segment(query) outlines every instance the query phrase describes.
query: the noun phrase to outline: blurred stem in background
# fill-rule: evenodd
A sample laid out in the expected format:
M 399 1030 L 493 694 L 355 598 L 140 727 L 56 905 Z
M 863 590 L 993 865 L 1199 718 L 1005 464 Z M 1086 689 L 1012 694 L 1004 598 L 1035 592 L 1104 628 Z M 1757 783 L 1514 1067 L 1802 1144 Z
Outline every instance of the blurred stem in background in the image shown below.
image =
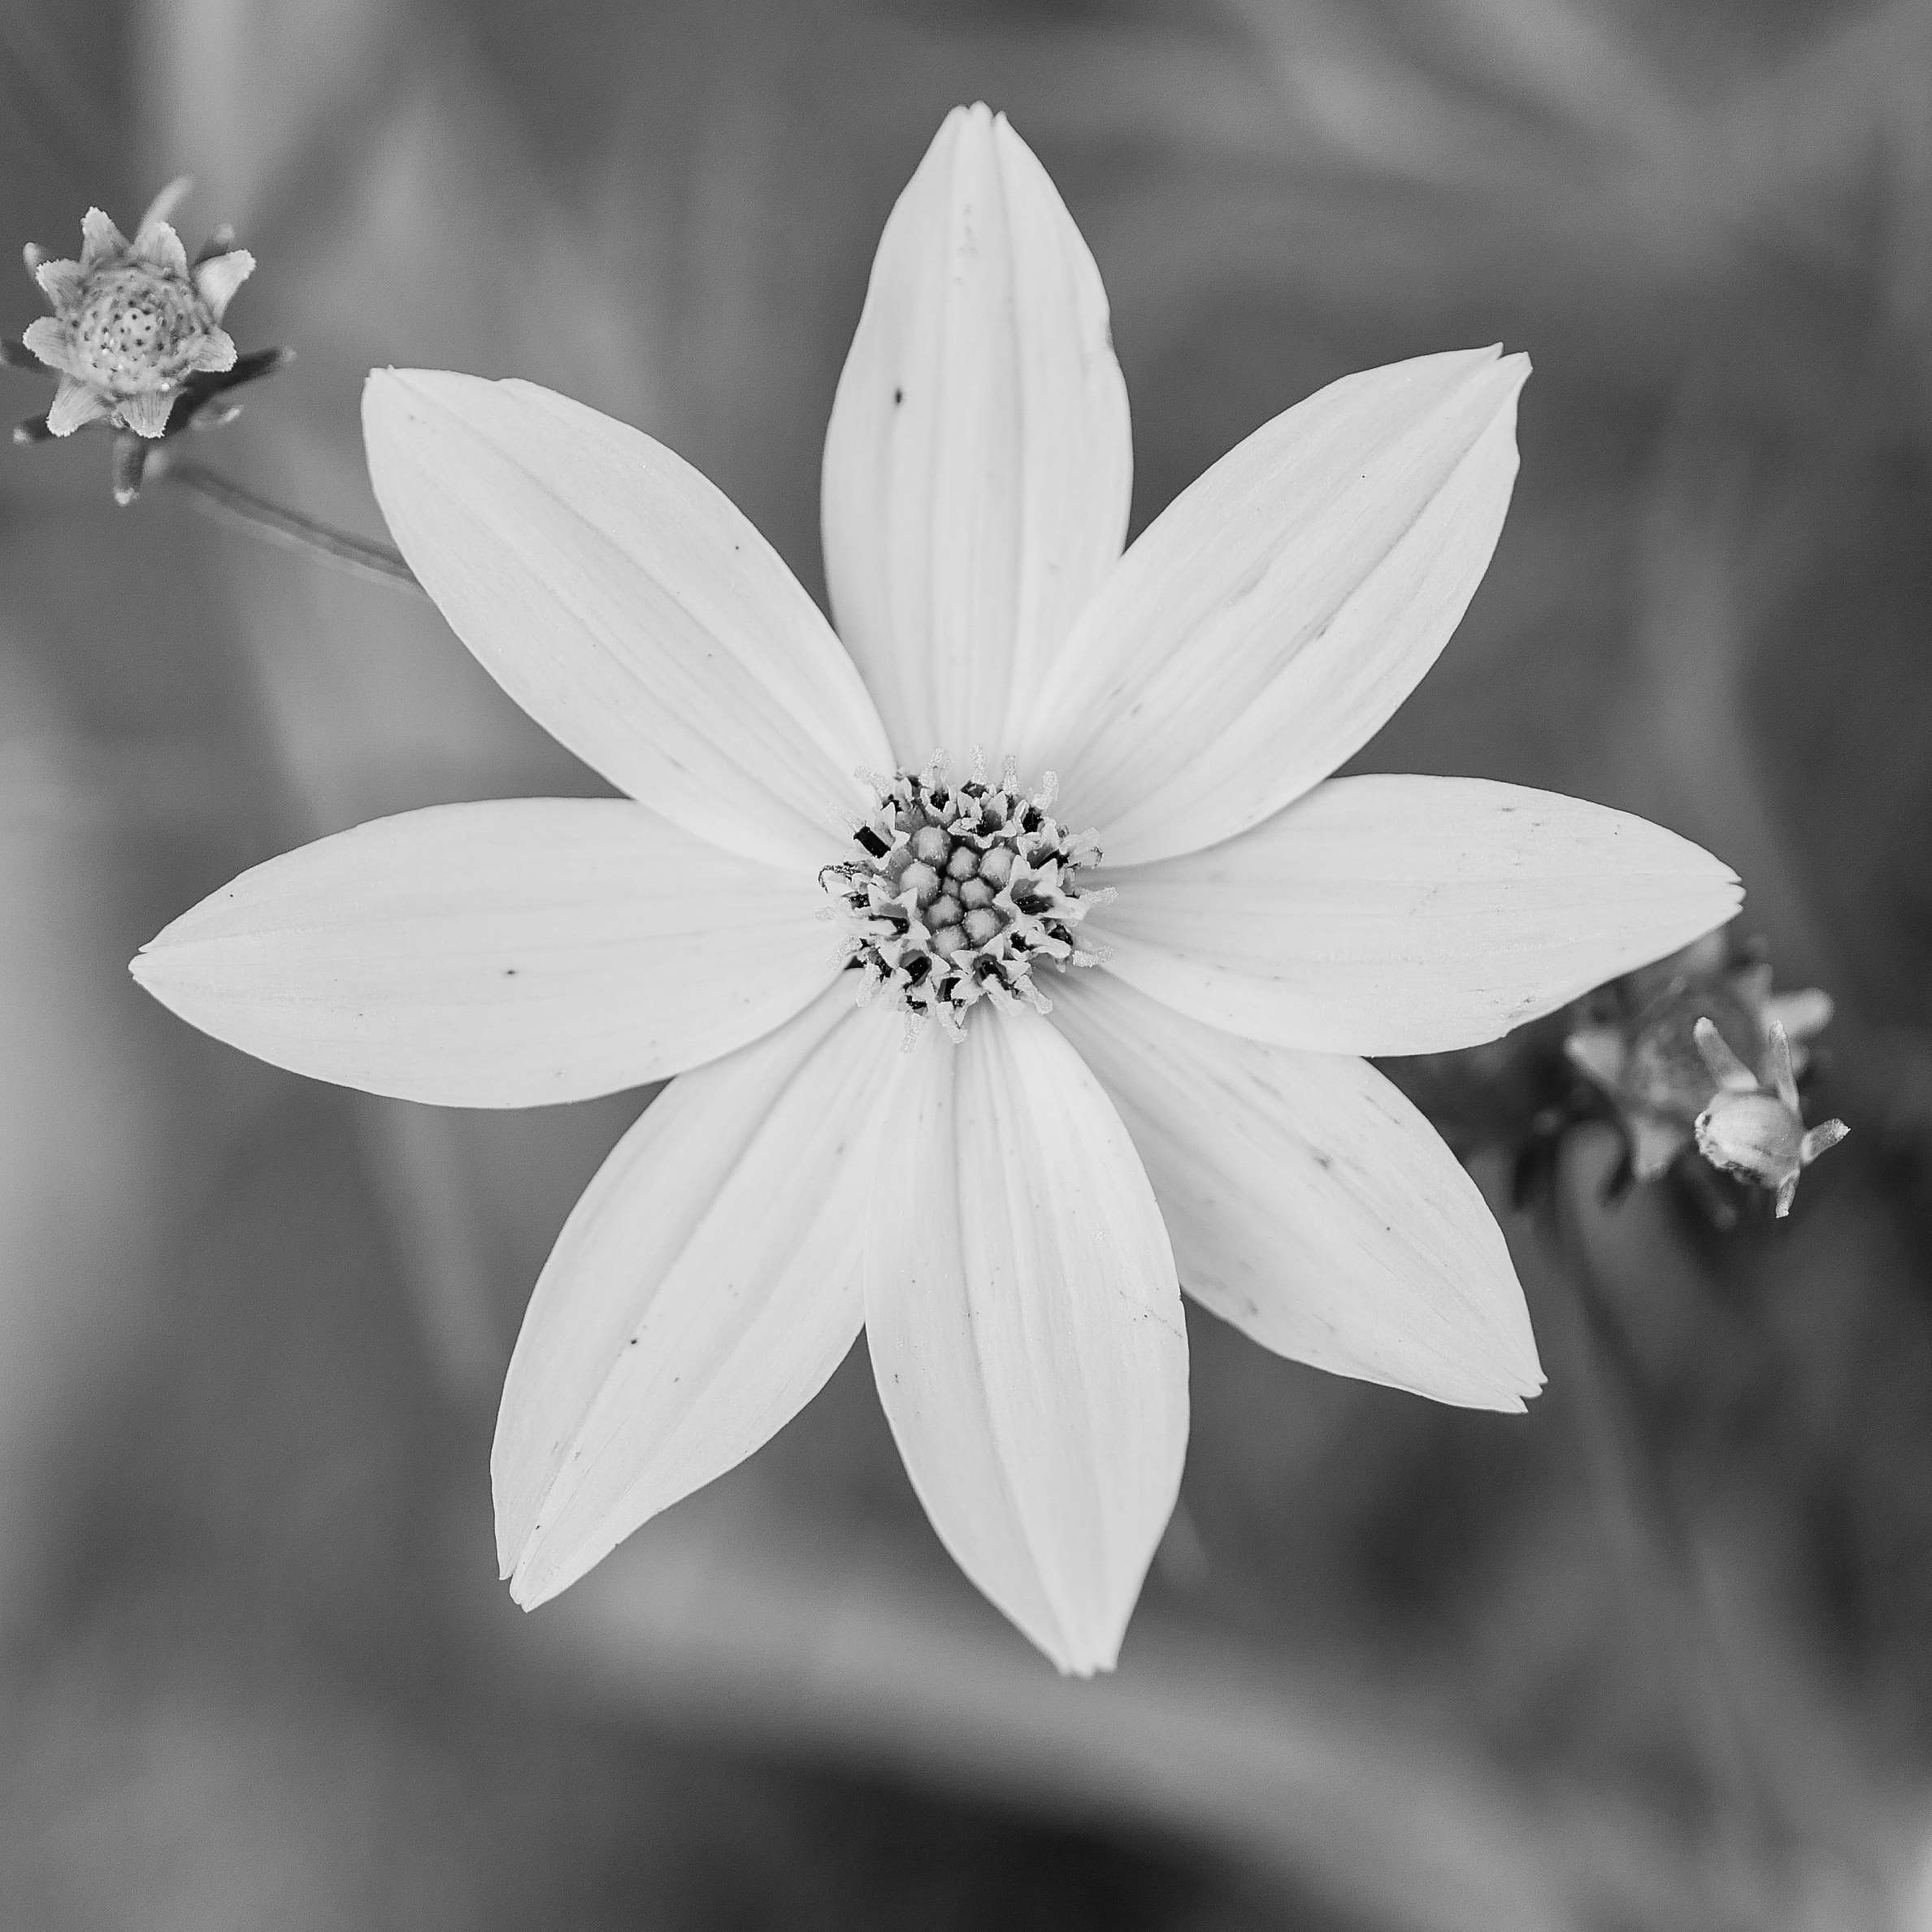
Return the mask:
M 1714 1912 L 1731 1904 L 1751 1909 L 1753 1922 L 1786 1923 L 1778 1903 L 1791 1886 L 1795 1834 L 1756 1742 L 1742 1688 L 1713 1609 L 1696 1541 L 1680 1498 L 1672 1443 L 1615 1299 L 1601 1278 L 1579 1195 L 1591 1184 L 1574 1159 L 1560 1158 L 1536 1221 L 1573 1304 L 1561 1313 L 1562 1371 L 1577 1397 L 1590 1478 L 1608 1543 L 1659 1669 L 1669 1678 L 1687 1755 L 1703 1786 L 1700 1832 L 1713 1856 L 1708 1873 Z

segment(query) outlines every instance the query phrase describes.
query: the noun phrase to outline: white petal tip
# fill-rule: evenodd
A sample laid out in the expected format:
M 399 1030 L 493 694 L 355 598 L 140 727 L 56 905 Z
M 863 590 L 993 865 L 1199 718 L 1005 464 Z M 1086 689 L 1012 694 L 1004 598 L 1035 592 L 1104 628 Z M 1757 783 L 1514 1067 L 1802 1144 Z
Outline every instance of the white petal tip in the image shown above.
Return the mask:
M 484 379 L 458 372 L 392 366 L 372 367 L 365 380 L 363 408 L 366 424 L 379 412 L 396 412 L 407 408 L 410 402 L 435 402 L 447 404 L 451 399 L 451 390 L 461 387 L 496 388 Z
M 537 1563 L 537 1552 L 533 1539 L 514 1557 L 500 1557 L 502 1576 L 514 1604 L 526 1613 L 532 1612 L 560 1593 L 571 1579 L 569 1571 L 561 1573 L 563 1581 L 557 1580 L 558 1574 L 552 1565 L 540 1572 Z
M 1500 1376 L 1487 1384 L 1473 1382 L 1461 1390 L 1430 1391 L 1431 1398 L 1450 1406 L 1501 1414 L 1526 1414 L 1529 1402 L 1540 1395 L 1546 1383 L 1539 1368 L 1530 1377 L 1518 1373 Z
M 162 935 L 144 944 L 127 964 L 130 976 L 145 992 L 165 1001 L 169 963 L 166 948 L 162 945 Z
M 1743 884 L 1730 869 L 1699 848 L 1691 846 L 1695 858 L 1685 868 L 1687 912 L 1684 923 L 1687 937 L 1674 943 L 1666 952 L 1674 952 L 1725 927 L 1738 916 L 1746 896 Z
M 1084 1681 L 1113 1673 L 1117 1666 L 1118 1654 L 1125 1635 L 1124 1626 L 1105 1635 L 1095 1631 L 1086 1643 L 1074 1641 L 1065 1630 L 1049 1633 L 1022 1625 L 1022 1632 L 1062 1677 Z
M 1031 1616 L 1015 1619 L 1016 1626 L 1062 1677 L 1084 1680 L 1114 1673 L 1141 1587 L 1142 1577 L 1136 1578 L 1131 1599 L 1122 1607 L 1092 1601 L 1083 1606 L 1037 1607 Z
M 514 1602 L 527 1613 L 534 1611 L 569 1590 L 601 1562 L 622 1538 L 599 1537 L 593 1530 L 588 1543 L 581 1530 L 561 1540 L 554 1530 L 541 1525 L 528 1530 L 514 1553 L 505 1549 L 502 1539 L 512 1531 L 499 1526 L 499 1567 Z
M 1513 1359 L 1487 1365 L 1487 1370 L 1472 1369 L 1456 1383 L 1418 1391 L 1444 1405 L 1491 1413 L 1518 1415 L 1526 1413 L 1529 1403 L 1542 1393 L 1547 1380 L 1533 1352 L 1526 1367 L 1520 1354 L 1512 1350 Z
M 1522 1322 L 1491 1328 L 1481 1353 L 1474 1348 L 1452 1369 L 1422 1383 L 1397 1383 L 1444 1405 L 1494 1413 L 1522 1414 L 1548 1383 L 1518 1289 L 1515 1291 L 1514 1307 Z
M 1116 1667 L 1117 1657 L 1086 1661 L 1075 1661 L 1056 1657 L 1052 1660 L 1061 1676 L 1083 1682 L 1090 1681 L 1096 1675 L 1110 1674 Z
M 1514 396 L 1534 371 L 1531 358 L 1526 352 L 1506 350 L 1503 343 L 1496 342 L 1459 351 L 1448 351 L 1416 358 L 1413 366 L 1419 375 L 1432 366 L 1437 371 L 1460 363 L 1465 373 L 1493 386 L 1509 397 Z M 1396 365 L 1400 368 L 1413 365 Z
M 1530 357 L 1522 351 L 1504 353 L 1500 344 L 1491 345 L 1486 353 L 1487 363 L 1481 377 L 1494 396 L 1497 415 L 1512 422 L 1521 392 L 1533 371 Z

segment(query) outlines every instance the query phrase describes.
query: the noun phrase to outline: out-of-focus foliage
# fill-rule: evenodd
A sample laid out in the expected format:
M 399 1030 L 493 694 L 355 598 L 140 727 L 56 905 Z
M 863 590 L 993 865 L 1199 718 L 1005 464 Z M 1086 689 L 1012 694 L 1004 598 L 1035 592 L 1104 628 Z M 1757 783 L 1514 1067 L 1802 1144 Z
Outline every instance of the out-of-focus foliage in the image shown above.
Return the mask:
M 818 446 L 879 224 L 945 108 L 983 97 L 1009 111 L 1058 180 L 1106 278 L 1137 425 L 1137 523 L 1243 433 L 1331 377 L 1393 357 L 1499 338 L 1534 355 L 1517 502 L 1493 571 L 1444 662 L 1361 763 L 1548 784 L 1645 812 L 1735 864 L 1784 980 L 1837 995 L 1817 1104 L 1854 1124 L 1784 1226 L 1717 1241 L 1653 1193 L 1593 1206 L 1609 1147 L 1579 1148 L 1563 1192 L 1569 1265 L 1545 1223 L 1511 1223 L 1552 1383 L 1525 1420 L 1458 1414 L 1288 1365 L 1195 1318 L 1195 1432 L 1182 1505 L 1115 1681 L 1063 1686 L 974 1599 L 929 1540 L 857 1360 L 770 1451 L 649 1529 L 572 1596 L 524 1621 L 493 1581 L 485 1468 L 495 1387 L 546 1244 L 636 1100 L 515 1117 L 439 1115 L 305 1085 L 193 1035 L 136 993 L 122 962 L 172 914 L 268 853 L 378 813 L 448 798 L 594 788 L 475 668 L 426 606 L 209 527 L 163 488 L 117 514 L 89 450 L 0 456 L 0 1612 L 6 1638 L 0 1917 L 48 1928 L 733 1924 L 1572 1928 L 1932 1924 L 1932 1326 L 1929 1325 L 1932 758 L 1932 12 L 1919 0 L 552 0 L 11 1 L 0 14 L 0 240 L 53 239 L 180 168 L 199 177 L 193 221 L 232 220 L 260 263 L 232 325 L 302 355 L 222 441 L 249 484 L 375 535 L 355 427 L 359 377 L 372 363 L 428 363 L 547 382 L 652 430 L 709 471 L 815 584 Z M 1679 1558 L 1713 1606 L 1717 1647 L 1660 1563 L 1632 1435 L 1666 1459 Z

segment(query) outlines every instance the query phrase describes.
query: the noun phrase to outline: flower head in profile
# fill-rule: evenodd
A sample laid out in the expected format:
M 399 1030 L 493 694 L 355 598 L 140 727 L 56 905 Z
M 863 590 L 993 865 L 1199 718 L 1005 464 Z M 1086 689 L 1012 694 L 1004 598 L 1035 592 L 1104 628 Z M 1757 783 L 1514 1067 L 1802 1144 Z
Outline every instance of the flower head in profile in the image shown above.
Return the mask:
M 169 217 L 190 185 L 185 176 L 165 188 L 146 211 L 131 243 L 102 209 L 89 209 L 82 224 L 82 250 L 78 260 L 50 259 L 30 244 L 26 264 L 54 311 L 28 326 L 24 346 L 61 379 L 45 421 L 47 432 L 59 438 L 102 419 L 147 439 L 164 435 L 175 402 L 193 376 L 233 370 L 237 345 L 220 325 L 228 302 L 255 266 L 251 254 L 232 246 L 232 234 L 221 230 L 193 266 Z
M 371 475 L 397 544 L 458 635 L 508 692 L 627 797 L 449 805 L 373 823 L 260 866 L 167 927 L 135 963 L 148 988 L 191 1022 L 283 1066 L 381 1092 L 460 1105 L 530 1105 L 676 1077 L 610 1155 L 571 1216 L 536 1288 L 508 1374 L 493 1458 L 500 1554 L 517 1600 L 535 1606 L 578 1578 L 639 1524 L 740 1461 L 799 1411 L 866 1330 L 876 1385 L 914 1487 L 944 1545 L 984 1593 L 1065 1670 L 1109 1667 L 1177 1491 L 1189 1419 L 1182 1291 L 1283 1354 L 1455 1404 L 1516 1410 L 1542 1381 L 1521 1290 L 1483 1197 L 1418 1113 L 1362 1059 L 1482 1041 L 1709 928 L 1735 905 L 1735 881 L 1707 853 L 1644 822 L 1558 796 L 1470 779 L 1330 776 L 1391 714 L 1443 649 L 1485 570 L 1511 493 L 1521 358 L 1452 352 L 1343 380 L 1270 422 L 1199 479 L 1123 554 L 1131 479 L 1127 408 L 1096 267 L 1048 177 L 1006 122 L 978 107 L 949 117 L 888 220 L 831 414 L 821 503 L 833 629 L 775 554 L 714 486 L 651 438 L 540 388 L 438 372 L 379 371 L 364 403 Z
M 1693 1125 L 1698 1152 L 1718 1170 L 1772 1192 L 1776 1218 L 1788 1215 L 1803 1170 L 1847 1135 L 1849 1129 L 1836 1118 L 1806 1131 L 1795 1075 L 1792 1046 L 1782 1024 L 1774 1018 L 1769 1026 L 1769 1075 L 1762 1078 L 1739 1058 L 1708 1016 L 1697 1021 L 1694 1036 L 1715 1088 Z
M 1749 1086 L 1769 1093 L 1778 1090 L 1776 1037 L 1795 1075 L 1804 1071 L 1811 1040 L 1830 1022 L 1834 1003 L 1821 988 L 1775 992 L 1770 962 L 1749 954 L 1735 959 L 1726 933 L 1708 934 L 1674 957 L 1630 974 L 1611 991 L 1613 1009 L 1574 1029 L 1563 1043 L 1569 1059 L 1605 1097 L 1626 1136 L 1631 1177 L 1641 1183 L 1656 1180 L 1696 1143 L 1696 1124 L 1719 1091 L 1720 1080 L 1699 1031 L 1708 1024 L 1734 1062 L 1747 1066 Z

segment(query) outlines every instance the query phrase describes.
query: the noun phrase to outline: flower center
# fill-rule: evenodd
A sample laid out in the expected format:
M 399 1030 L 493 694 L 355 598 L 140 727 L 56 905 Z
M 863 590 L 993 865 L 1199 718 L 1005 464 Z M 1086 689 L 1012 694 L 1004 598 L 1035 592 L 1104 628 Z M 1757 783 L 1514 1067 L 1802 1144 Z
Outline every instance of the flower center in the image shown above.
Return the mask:
M 78 374 L 113 393 L 132 394 L 171 387 L 189 372 L 203 341 L 206 318 L 194 290 L 175 277 L 141 263 L 128 263 L 94 273 L 72 328 Z
M 1092 833 L 1070 834 L 1048 814 L 1057 787 L 1052 773 L 1031 793 L 1021 791 L 1011 758 L 996 784 L 987 781 L 983 760 L 975 754 L 973 777 L 956 787 L 949 783 L 947 756 L 938 752 L 922 772 L 870 779 L 878 809 L 852 829 L 856 856 L 824 868 L 819 878 L 847 926 L 844 966 L 865 975 L 862 1005 L 880 992 L 916 1026 L 934 1018 L 953 1038 L 962 1038 L 966 1013 L 983 998 L 1006 1006 L 1023 1001 L 1044 1013 L 1051 1004 L 1035 982 L 1036 968 L 1093 966 L 1099 956 L 1078 945 L 1076 931 L 1090 910 L 1113 897 L 1112 888 L 1080 890 L 1077 874 L 1101 857 Z

